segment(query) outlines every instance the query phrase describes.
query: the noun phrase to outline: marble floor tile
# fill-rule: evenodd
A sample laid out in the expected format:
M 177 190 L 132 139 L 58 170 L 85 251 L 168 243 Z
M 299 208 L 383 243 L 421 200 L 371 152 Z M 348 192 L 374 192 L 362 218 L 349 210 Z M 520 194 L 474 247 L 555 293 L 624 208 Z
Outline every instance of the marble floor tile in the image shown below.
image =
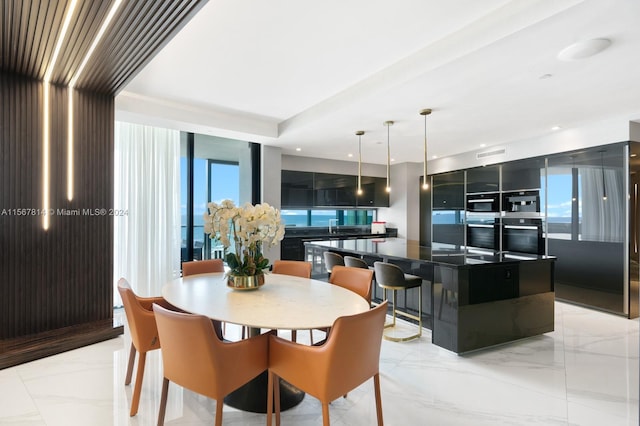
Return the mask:
M 440 425 L 637 425 L 639 408 L 639 322 L 563 303 L 556 303 L 555 332 L 462 355 L 458 355 L 430 344 L 431 334 L 427 329 L 419 340 L 402 343 L 383 340 L 380 364 L 384 420 L 387 425 L 425 424 Z M 0 425 L 72 426 L 77 425 L 156 425 L 162 379 L 162 364 L 160 350 L 148 354 L 139 411 L 135 417 L 128 417 L 133 386 L 123 386 L 130 341 L 128 330 L 122 337 L 0 371 Z M 171 384 L 166 415 L 166 425 L 213 425 L 216 402 Z M 337 426 L 364 426 L 376 424 L 373 382 L 370 380 L 330 405 L 331 424 Z M 321 405 L 314 397 L 306 396 L 302 403 L 282 414 L 282 425 L 313 426 L 322 424 Z M 253 426 L 266 424 L 265 415 L 245 412 L 224 406 L 224 424 Z M 231 340 L 240 338 L 240 328 L 230 325 L 226 334 Z M 299 342 L 308 343 L 309 333 L 299 333 Z M 411 331 L 412 325 L 400 322 L 401 332 Z M 287 338 L 291 332 L 281 330 L 280 335 Z M 315 331 L 314 337 L 317 341 L 323 333 Z

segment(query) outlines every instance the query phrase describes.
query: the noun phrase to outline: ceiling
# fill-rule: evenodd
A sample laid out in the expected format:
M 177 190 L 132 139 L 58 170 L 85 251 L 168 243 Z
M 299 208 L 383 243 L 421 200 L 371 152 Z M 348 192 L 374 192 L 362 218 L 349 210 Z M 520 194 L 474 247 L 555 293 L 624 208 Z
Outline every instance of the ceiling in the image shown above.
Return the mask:
M 422 161 L 425 122 L 419 111 L 426 107 L 434 110 L 427 118 L 429 156 L 448 156 L 549 135 L 553 126 L 570 129 L 612 117 L 640 118 L 640 85 L 637 78 L 640 67 L 640 2 L 629 0 L 590 1 L 570 0 L 482 0 L 395 0 L 367 0 L 308 2 L 292 0 L 255 1 L 247 0 L 209 0 L 189 23 L 147 64 L 116 98 L 117 118 L 282 147 L 284 154 L 355 161 L 359 142 L 354 132 L 364 129 L 362 161 L 381 164 L 386 163 L 387 119 L 396 122 L 388 129 L 391 155 L 396 163 Z M 595 56 L 571 61 L 559 61 L 557 54 L 572 43 L 596 38 L 610 38 L 612 46 Z

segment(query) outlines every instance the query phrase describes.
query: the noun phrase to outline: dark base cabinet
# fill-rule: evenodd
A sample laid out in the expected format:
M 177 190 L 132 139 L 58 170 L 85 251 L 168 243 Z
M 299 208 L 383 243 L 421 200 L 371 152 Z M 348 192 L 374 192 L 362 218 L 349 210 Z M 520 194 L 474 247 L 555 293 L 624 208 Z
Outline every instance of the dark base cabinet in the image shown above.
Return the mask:
M 554 278 L 555 258 L 541 256 L 483 255 L 462 251 L 434 251 L 415 242 L 392 238 L 375 241 L 370 240 L 320 241 L 306 243 L 307 257 L 314 260 L 314 277 L 325 278 L 327 273 L 323 263 L 323 253 L 328 250 L 343 255 L 353 255 L 361 257 L 371 265 L 376 261 L 384 261 L 398 265 L 403 271 L 423 278 L 423 295 L 422 302 L 423 326 L 431 329 L 432 343 L 455 353 L 460 354 L 554 331 L 554 305 L 555 291 Z M 398 309 L 414 314 L 418 308 L 417 290 L 398 291 Z M 382 299 L 382 290 L 374 285 L 373 300 Z
M 432 341 L 437 345 L 459 354 L 549 332 L 554 330 L 554 261 L 549 259 L 497 265 L 475 265 L 471 267 L 451 267 L 439 265 L 435 269 L 436 280 L 433 286 L 434 311 Z

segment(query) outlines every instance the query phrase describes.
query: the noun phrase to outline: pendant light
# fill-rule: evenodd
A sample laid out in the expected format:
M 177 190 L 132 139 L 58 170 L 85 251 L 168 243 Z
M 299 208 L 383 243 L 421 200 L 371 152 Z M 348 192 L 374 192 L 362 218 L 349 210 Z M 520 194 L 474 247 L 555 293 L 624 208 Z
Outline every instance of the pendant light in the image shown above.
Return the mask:
M 361 145 L 361 136 L 365 134 L 365 132 L 360 130 L 355 133 L 358 137 L 358 172 L 357 191 L 357 195 L 361 195 L 363 192 L 361 183 L 362 173 L 361 168 L 362 170 L 362 165 L 361 152 L 362 154 Z
M 572 161 L 572 181 L 574 178 L 574 173 L 576 173 L 575 158 L 572 154 L 570 157 L 570 158 Z M 576 202 L 577 200 L 576 194 L 574 193 L 574 189 L 572 189 L 572 202 Z M 572 183 L 572 188 L 574 188 L 574 186 Z
M 386 192 L 390 192 L 391 191 L 390 180 L 390 145 L 389 128 L 395 123 L 392 121 L 385 121 L 384 124 L 387 128 L 387 174 L 386 178 L 387 178 Z
M 427 115 L 431 114 L 432 110 L 427 108 L 420 111 L 420 115 L 424 116 L 424 153 L 423 176 L 423 183 L 422 187 L 425 191 L 429 188 L 427 172 Z
M 601 173 L 602 177 L 603 193 L 602 200 L 605 201 L 607 200 L 607 195 L 605 182 L 604 169 L 603 158 L 603 154 L 605 151 L 606 150 L 603 150 L 599 151 L 601 155 Z

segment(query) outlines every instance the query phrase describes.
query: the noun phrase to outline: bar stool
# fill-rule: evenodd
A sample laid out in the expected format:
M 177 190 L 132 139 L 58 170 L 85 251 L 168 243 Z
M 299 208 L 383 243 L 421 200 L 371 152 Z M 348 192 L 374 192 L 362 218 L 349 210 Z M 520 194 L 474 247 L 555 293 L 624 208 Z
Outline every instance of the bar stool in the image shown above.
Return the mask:
M 375 262 L 374 267 L 377 284 L 383 289 L 383 298 L 387 301 L 387 289 L 393 292 L 392 322 L 385 324 L 384 328 L 395 327 L 397 315 L 418 321 L 418 333 L 405 337 L 396 337 L 384 335 L 384 339 L 398 342 L 403 341 L 407 341 L 419 338 L 422 334 L 422 279 L 421 277 L 404 273 L 401 268 L 393 264 L 382 262 Z M 397 290 L 404 290 L 412 288 L 418 288 L 419 297 L 418 302 L 418 315 L 409 314 L 409 313 L 396 310 L 397 302 Z
M 325 268 L 328 273 L 329 278 L 331 274 L 332 267 L 337 265 L 341 266 L 345 266 L 344 260 L 342 256 L 336 253 L 328 251 L 325 251 L 323 255 L 324 257 Z
M 345 255 L 344 258 L 344 262 L 345 266 L 373 270 L 373 267 L 370 267 L 365 260 L 357 257 Z M 372 288 L 371 295 L 373 300 L 373 287 L 375 284 L 375 271 L 372 280 Z M 378 304 L 372 301 L 372 305 L 377 306 Z

